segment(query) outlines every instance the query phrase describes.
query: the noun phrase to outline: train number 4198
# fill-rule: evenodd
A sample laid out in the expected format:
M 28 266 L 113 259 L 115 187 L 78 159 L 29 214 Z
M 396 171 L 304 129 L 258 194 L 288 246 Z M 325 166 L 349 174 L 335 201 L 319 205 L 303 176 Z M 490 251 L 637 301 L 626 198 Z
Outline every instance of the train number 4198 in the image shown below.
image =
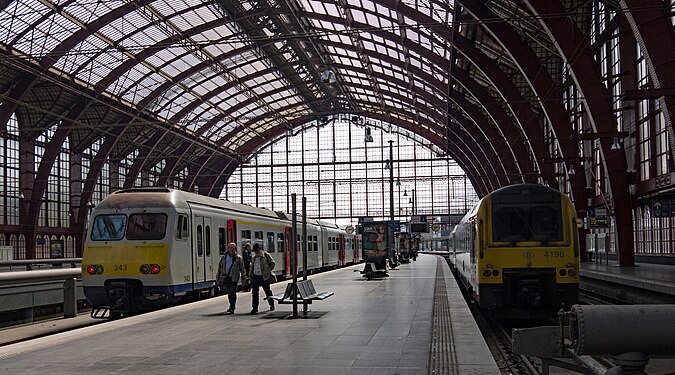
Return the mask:
M 551 258 L 564 258 L 564 251 L 547 251 L 544 253 L 544 257 Z

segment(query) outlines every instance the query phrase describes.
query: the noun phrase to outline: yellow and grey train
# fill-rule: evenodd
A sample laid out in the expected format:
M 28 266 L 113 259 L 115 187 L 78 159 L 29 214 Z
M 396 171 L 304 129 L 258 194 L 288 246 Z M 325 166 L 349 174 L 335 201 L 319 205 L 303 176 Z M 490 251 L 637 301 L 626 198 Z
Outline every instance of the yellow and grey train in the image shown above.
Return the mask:
M 93 307 L 92 314 L 97 310 L 108 309 L 111 317 L 135 313 L 144 309 L 173 303 L 185 298 L 203 293 L 213 295 L 217 288 L 215 280 L 219 261 L 229 242 L 235 242 L 241 250 L 246 243 L 257 243 L 276 260 L 275 273 L 282 278 L 292 275 L 290 243 L 291 239 L 291 219 L 286 214 L 182 191 L 164 188 L 132 188 L 118 191 L 110 195 L 94 208 L 90 218 L 82 261 L 84 295 Z M 315 220 L 307 220 L 307 272 L 359 262 L 359 238 L 355 235 L 347 234 L 343 228 Z M 298 219 L 297 249 L 299 270 L 302 271 L 302 227 Z
M 568 196 L 554 189 L 542 185 L 528 184 L 519 184 L 501 188 L 485 196 L 468 212 L 450 234 L 453 246 L 450 255 L 451 266 L 464 286 L 481 308 L 495 311 L 499 316 L 511 318 L 542 318 L 553 317 L 560 308 L 568 309 L 578 302 L 579 268 L 579 256 L 576 212 Z

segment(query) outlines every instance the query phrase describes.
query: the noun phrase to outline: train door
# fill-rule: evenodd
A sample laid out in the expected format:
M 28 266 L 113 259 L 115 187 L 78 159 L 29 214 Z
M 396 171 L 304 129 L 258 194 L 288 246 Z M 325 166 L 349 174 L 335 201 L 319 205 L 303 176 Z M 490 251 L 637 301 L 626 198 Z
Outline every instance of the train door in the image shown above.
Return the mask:
M 343 266 L 345 265 L 345 261 L 346 243 L 344 234 L 339 234 L 339 266 Z
M 227 222 L 227 243 L 237 243 L 236 233 L 236 220 L 232 219 L 228 219 Z
M 200 216 L 195 216 L 195 230 L 196 250 L 193 276 L 194 283 L 197 284 L 206 281 L 208 277 L 212 276 L 213 272 L 213 268 L 210 261 L 212 256 L 211 251 L 211 218 Z
M 291 251 L 292 249 L 291 244 L 292 234 L 291 236 L 292 230 L 290 227 L 286 227 L 285 230 L 285 235 L 286 247 L 287 251 L 285 253 L 285 276 L 289 277 L 292 276 L 291 271 Z

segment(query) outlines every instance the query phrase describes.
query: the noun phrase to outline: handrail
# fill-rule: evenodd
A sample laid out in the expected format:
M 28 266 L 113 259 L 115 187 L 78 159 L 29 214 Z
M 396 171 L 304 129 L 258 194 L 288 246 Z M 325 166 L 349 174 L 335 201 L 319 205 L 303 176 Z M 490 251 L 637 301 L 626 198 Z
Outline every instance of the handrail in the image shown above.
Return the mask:
M 29 271 L 33 268 L 30 266 L 37 264 L 57 264 L 70 263 L 72 268 L 76 268 L 76 264 L 81 263 L 83 258 L 59 258 L 53 259 L 37 259 L 23 260 L 1 261 L 0 266 L 7 266 L 11 267 L 16 266 L 21 266 L 25 265 L 27 270 Z
M 4 272 L 0 273 L 0 286 L 19 284 L 27 282 L 56 281 L 64 280 L 81 277 L 81 268 L 65 268 L 63 269 L 55 269 L 31 271 Z

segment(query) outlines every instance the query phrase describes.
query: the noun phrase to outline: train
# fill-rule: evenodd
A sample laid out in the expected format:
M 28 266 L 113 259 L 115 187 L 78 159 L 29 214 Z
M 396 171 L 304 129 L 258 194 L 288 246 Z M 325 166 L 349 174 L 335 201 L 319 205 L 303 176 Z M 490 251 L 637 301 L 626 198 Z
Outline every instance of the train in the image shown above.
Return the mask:
M 485 196 L 464 216 L 451 233 L 450 266 L 464 288 L 481 309 L 488 310 L 499 317 L 517 319 L 553 319 L 560 309 L 569 309 L 579 301 L 579 256 L 578 223 L 576 212 L 569 197 L 557 190 L 546 186 L 534 184 L 518 184 L 503 187 Z
M 135 314 L 143 310 L 176 303 L 189 297 L 214 296 L 219 290 L 215 279 L 220 258 L 226 251 L 228 242 L 236 243 L 240 252 L 244 245 L 257 243 L 272 256 L 276 264 L 274 271 L 280 280 L 302 272 L 302 242 L 304 238 L 300 218 L 297 226 L 296 269 L 291 269 L 292 218 L 287 214 L 174 189 L 145 187 L 119 190 L 109 195 L 94 208 L 90 216 L 82 260 L 82 278 L 84 294 L 92 307 L 92 317 L 102 317 L 106 314 L 112 318 Z M 348 233 L 338 225 L 312 219 L 307 219 L 307 273 L 360 263 L 360 236 Z

